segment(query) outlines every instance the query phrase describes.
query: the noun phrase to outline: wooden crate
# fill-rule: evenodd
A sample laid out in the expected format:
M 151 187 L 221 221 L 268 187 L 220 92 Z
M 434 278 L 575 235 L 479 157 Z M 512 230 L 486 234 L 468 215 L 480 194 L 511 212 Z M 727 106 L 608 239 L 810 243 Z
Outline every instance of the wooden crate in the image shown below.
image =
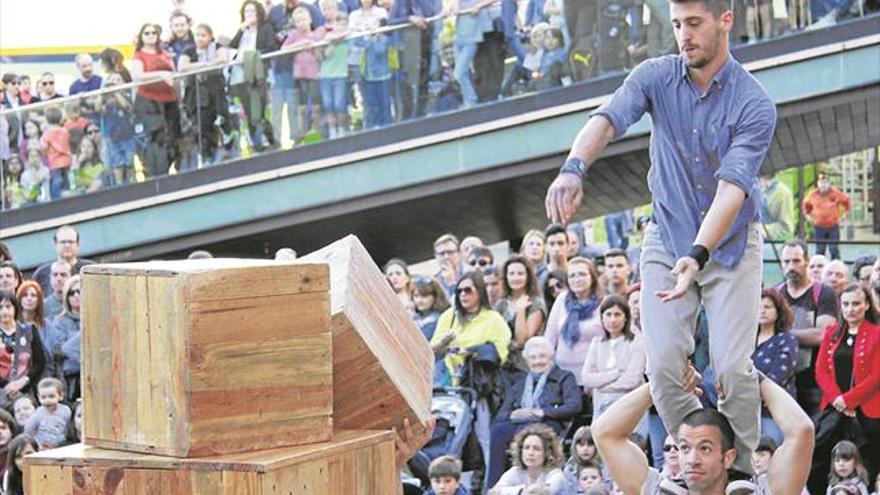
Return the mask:
M 394 461 L 394 436 L 389 432 L 362 432 L 350 431 L 339 433 L 326 443 L 234 455 L 184 459 L 101 449 L 79 444 L 32 454 L 25 459 L 24 477 L 26 493 L 44 495 L 150 495 L 154 494 L 197 495 L 390 495 L 399 493 L 400 487 Z
M 332 371 L 328 265 L 321 263 L 285 263 L 261 260 L 213 259 L 209 260 L 90 265 L 83 273 L 83 323 L 82 362 L 85 444 L 99 447 L 186 457 L 259 450 L 328 440 L 332 433 Z
M 351 235 L 304 257 L 303 261 L 325 261 L 330 263 L 334 388 L 334 425 L 335 429 L 389 429 L 393 426 L 400 427 L 404 418 L 409 418 L 414 430 L 422 431 L 424 421 L 429 417 L 434 357 L 427 342 L 387 283 L 385 278 L 357 237 Z

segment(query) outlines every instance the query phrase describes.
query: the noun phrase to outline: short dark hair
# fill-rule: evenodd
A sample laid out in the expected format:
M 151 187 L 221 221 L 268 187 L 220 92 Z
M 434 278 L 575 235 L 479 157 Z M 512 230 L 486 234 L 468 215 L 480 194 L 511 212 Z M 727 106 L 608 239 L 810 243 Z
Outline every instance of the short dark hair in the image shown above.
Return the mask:
M 864 255 L 857 258 L 853 264 L 852 268 L 854 280 L 857 281 L 859 280 L 859 271 L 866 266 L 871 266 L 877 261 L 877 256 L 873 255 Z
M 487 257 L 490 259 L 490 263 L 494 263 L 494 256 L 491 250 L 484 246 L 477 246 L 472 249 L 469 254 L 469 259 L 474 257 L 478 259 L 483 257 Z
M 787 247 L 791 248 L 796 247 L 801 247 L 805 261 L 809 258 L 809 253 L 808 248 L 806 242 L 802 239 L 798 238 L 794 238 L 785 242 L 783 245 L 783 250 Z
M 722 438 L 722 450 L 727 451 L 734 448 L 734 433 L 727 418 L 715 409 L 707 408 L 702 408 L 694 411 L 685 416 L 679 426 L 686 425 L 690 427 L 711 426 L 718 428 Z
M 625 251 L 619 248 L 614 248 L 607 250 L 603 257 L 606 261 L 610 258 L 618 257 L 622 257 L 626 259 L 628 265 L 630 264 L 629 259 Z
M 53 107 L 46 109 L 45 114 L 48 123 L 54 125 L 58 125 L 62 122 L 63 116 L 61 110 L 55 107 Z
M 731 0 L 670 0 L 671 3 L 679 4 L 692 3 L 702 3 L 706 9 L 716 18 L 718 18 L 727 11 L 731 11 Z
M 450 455 L 444 455 L 435 459 L 430 463 L 428 471 L 429 478 L 434 479 L 444 477 L 450 477 L 457 480 L 460 479 L 462 468 L 462 462 L 458 459 Z
M 24 279 L 24 278 L 20 269 L 14 262 L 10 261 L 4 261 L 0 264 L 0 268 L 10 268 L 13 272 L 15 276 L 18 281 L 18 283 L 15 289 L 17 290 L 18 286 L 20 286 Z
M 565 227 L 561 224 L 557 223 L 553 223 L 548 226 L 545 230 L 544 234 L 546 239 L 553 235 L 562 234 L 566 235 L 567 239 L 567 231 Z
M 762 436 L 754 452 L 769 452 L 772 456 L 778 447 L 778 445 L 772 437 L 768 436 Z

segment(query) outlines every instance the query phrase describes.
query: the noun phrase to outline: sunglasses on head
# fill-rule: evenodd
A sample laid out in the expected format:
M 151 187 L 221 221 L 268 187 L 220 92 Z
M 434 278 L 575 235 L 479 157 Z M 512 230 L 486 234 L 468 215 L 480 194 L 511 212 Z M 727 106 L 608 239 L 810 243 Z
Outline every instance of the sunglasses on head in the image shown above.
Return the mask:
M 663 451 L 666 452 L 677 451 L 679 450 L 677 446 L 673 444 L 666 444 L 665 446 L 664 444 Z

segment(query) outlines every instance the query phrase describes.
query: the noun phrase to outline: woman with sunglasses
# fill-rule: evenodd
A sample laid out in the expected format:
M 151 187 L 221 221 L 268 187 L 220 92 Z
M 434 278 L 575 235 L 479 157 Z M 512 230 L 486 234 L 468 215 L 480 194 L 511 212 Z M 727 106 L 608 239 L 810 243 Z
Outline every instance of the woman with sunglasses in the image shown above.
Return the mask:
M 561 270 L 553 270 L 548 273 L 548 276 L 541 289 L 547 308 L 552 308 L 557 298 L 566 290 L 567 278 L 566 272 Z
M 180 115 L 175 84 L 173 77 L 175 68 L 171 54 L 163 50 L 161 44 L 161 28 L 158 24 L 146 23 L 141 28 L 135 41 L 135 51 L 131 66 L 131 75 L 134 81 L 159 80 L 155 82 L 138 87 L 133 109 L 136 117 L 136 132 L 142 135 L 145 142 L 141 143 L 139 153 L 144 164 L 144 172 L 147 177 L 154 177 L 167 174 L 171 165 L 178 157 L 176 144 L 180 135 Z
M 47 347 L 50 351 L 54 364 L 54 369 L 62 371 L 56 375 L 64 378 L 66 385 L 67 402 L 71 402 L 80 396 L 80 389 L 79 376 L 80 370 L 79 341 L 81 333 L 81 279 L 78 274 L 69 278 L 65 283 L 62 293 L 64 310 L 54 320 L 49 330 Z
M 533 336 L 542 334 L 547 311 L 545 303 L 538 290 L 536 277 L 529 262 L 523 256 L 513 255 L 504 264 L 501 271 L 503 278 L 504 297 L 496 303 L 495 308 L 504 318 L 510 328 L 511 336 L 510 353 L 508 359 L 508 368 L 521 371 L 528 371 L 528 367 L 522 355 L 522 350 L 526 342 Z
M 45 364 L 45 355 L 39 333 L 33 325 L 29 325 L 21 321 L 22 309 L 19 301 L 14 293 L 7 291 L 0 291 L 0 342 L 0 392 L 0 405 L 10 408 L 16 399 L 24 394 L 30 393 L 39 380 L 43 372 Z
M 815 365 L 816 380 L 823 393 L 820 410 L 833 408 L 842 416 L 855 419 L 863 433 L 862 438 L 847 438 L 845 431 L 842 439 L 854 441 L 865 441 L 863 453 L 867 466 L 876 472 L 880 466 L 880 364 L 880 327 L 877 323 L 877 311 L 873 308 L 869 291 L 859 284 L 851 284 L 842 291 L 839 297 L 840 315 L 836 324 L 829 326 L 824 335 Z M 818 493 L 815 489 L 823 483 L 830 455 L 827 449 L 817 448 L 814 453 L 814 473 L 822 473 L 818 476 L 811 476 L 808 486 L 811 493 Z
M 412 295 L 411 276 L 407 264 L 401 259 L 397 258 L 393 258 L 384 265 L 383 269 L 386 279 L 393 291 L 409 314 L 412 315 L 414 311 Z

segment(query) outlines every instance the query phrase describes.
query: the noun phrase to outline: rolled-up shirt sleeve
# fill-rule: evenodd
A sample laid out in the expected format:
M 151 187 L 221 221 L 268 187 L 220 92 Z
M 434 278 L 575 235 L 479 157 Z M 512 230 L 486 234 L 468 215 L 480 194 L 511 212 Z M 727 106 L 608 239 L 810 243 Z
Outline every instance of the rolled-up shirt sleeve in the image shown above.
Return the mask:
M 640 120 L 649 107 L 649 85 L 656 80 L 656 69 L 651 59 L 640 64 L 630 73 L 608 101 L 593 112 L 592 116 L 601 115 L 607 118 L 614 128 L 614 140 L 622 137 L 630 126 Z
M 755 98 L 752 105 L 747 105 L 745 111 L 733 130 L 730 146 L 720 161 L 720 166 L 715 175 L 715 179 L 730 182 L 743 190 L 748 198 L 756 186 L 756 179 L 764 158 L 768 150 L 774 134 L 777 116 L 776 109 L 771 100 L 764 98 Z

